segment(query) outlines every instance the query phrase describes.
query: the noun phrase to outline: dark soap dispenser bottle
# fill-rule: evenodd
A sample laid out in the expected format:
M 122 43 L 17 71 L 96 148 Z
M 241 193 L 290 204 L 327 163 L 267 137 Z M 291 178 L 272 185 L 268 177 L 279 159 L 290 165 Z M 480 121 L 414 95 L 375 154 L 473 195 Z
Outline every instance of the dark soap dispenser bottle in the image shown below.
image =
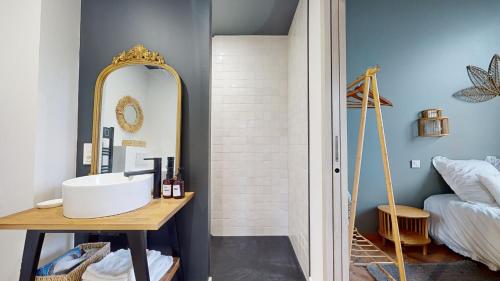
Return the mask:
M 173 196 L 173 183 L 174 181 L 173 176 L 173 172 L 174 166 L 173 168 L 174 162 L 174 157 L 168 157 L 167 160 L 167 171 L 165 180 L 163 182 L 162 194 L 164 199 L 172 198 Z
M 185 197 L 185 192 L 183 176 L 182 171 L 183 169 L 181 168 L 180 167 L 176 178 L 174 182 L 173 183 L 173 197 L 176 199 L 181 199 Z

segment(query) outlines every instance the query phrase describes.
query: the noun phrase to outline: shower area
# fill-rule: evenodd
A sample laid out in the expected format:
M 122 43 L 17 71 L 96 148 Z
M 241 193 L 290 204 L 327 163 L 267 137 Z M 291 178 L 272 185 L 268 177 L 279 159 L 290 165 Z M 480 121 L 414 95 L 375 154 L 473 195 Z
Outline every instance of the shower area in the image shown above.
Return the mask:
M 245 14 L 251 14 L 253 10 L 243 4 L 253 1 L 229 1 L 215 0 L 214 5 L 212 51 L 211 148 L 211 273 L 213 281 L 240 280 L 305 280 L 309 273 L 309 209 L 308 100 L 308 31 L 307 0 L 293 1 L 254 1 L 266 5 L 272 4 L 264 22 L 256 32 L 249 23 L 238 31 L 230 32 L 231 28 L 220 23 L 228 14 L 229 5 L 233 5 L 233 16 L 241 19 L 238 23 L 245 22 Z

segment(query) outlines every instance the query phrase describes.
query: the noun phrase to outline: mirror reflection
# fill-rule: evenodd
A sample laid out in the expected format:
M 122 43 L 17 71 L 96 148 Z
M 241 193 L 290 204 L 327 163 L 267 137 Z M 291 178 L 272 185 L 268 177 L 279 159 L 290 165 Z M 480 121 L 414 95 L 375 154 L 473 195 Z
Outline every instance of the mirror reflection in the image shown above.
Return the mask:
M 127 123 L 131 124 L 135 123 L 137 118 L 137 114 L 135 110 L 132 106 L 128 105 L 125 108 L 124 112 L 124 116 L 125 120 Z
M 147 161 L 143 158 L 156 157 L 162 157 L 163 169 L 167 163 L 167 157 L 177 157 L 178 135 L 179 101 L 178 82 L 176 78 L 170 71 L 155 65 L 137 65 L 126 65 L 110 73 L 105 80 L 102 90 L 102 102 L 100 118 L 100 143 L 98 167 L 98 173 L 110 173 L 151 169 L 153 165 L 152 161 Z

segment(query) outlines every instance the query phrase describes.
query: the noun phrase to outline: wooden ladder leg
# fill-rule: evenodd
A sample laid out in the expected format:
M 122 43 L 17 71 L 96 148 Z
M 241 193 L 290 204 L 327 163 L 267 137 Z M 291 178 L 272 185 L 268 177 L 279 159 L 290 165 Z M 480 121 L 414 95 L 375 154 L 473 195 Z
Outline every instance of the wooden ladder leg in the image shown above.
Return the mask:
M 395 244 L 397 261 L 400 278 L 400 281 L 406 281 L 406 277 L 400 237 L 393 190 L 389 161 L 384 130 L 382 116 L 380 99 L 378 91 L 378 87 L 376 78 L 376 74 L 372 74 L 371 84 L 376 116 L 378 133 L 384 169 L 384 173 L 387 193 L 389 203 L 394 244 Z
M 360 119 L 360 124 L 358 134 L 357 149 L 357 153 L 355 162 L 355 166 L 353 186 L 351 198 L 351 206 L 349 224 L 350 241 L 349 244 L 349 254 L 351 254 L 352 245 L 352 241 L 354 233 L 354 228 L 356 212 L 359 186 L 362 159 L 364 139 L 366 123 L 366 119 L 368 103 L 369 85 L 369 76 L 365 76 L 364 89 L 362 103 Z

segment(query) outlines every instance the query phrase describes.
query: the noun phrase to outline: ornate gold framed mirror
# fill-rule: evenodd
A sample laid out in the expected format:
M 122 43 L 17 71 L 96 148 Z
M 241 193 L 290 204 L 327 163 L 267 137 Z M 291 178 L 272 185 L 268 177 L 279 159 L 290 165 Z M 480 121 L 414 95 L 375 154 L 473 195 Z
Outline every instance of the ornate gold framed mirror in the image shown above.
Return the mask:
M 147 157 L 163 157 L 164 167 L 167 162 L 167 157 L 175 157 L 175 172 L 180 167 L 181 115 L 182 98 L 181 87 L 181 79 L 174 68 L 165 63 L 164 57 L 157 52 L 150 51 L 142 45 L 136 45 L 132 49 L 122 52 L 113 58 L 111 64 L 104 68 L 97 78 L 94 95 L 91 174 L 118 172 L 147 169 L 151 163 L 142 160 Z

